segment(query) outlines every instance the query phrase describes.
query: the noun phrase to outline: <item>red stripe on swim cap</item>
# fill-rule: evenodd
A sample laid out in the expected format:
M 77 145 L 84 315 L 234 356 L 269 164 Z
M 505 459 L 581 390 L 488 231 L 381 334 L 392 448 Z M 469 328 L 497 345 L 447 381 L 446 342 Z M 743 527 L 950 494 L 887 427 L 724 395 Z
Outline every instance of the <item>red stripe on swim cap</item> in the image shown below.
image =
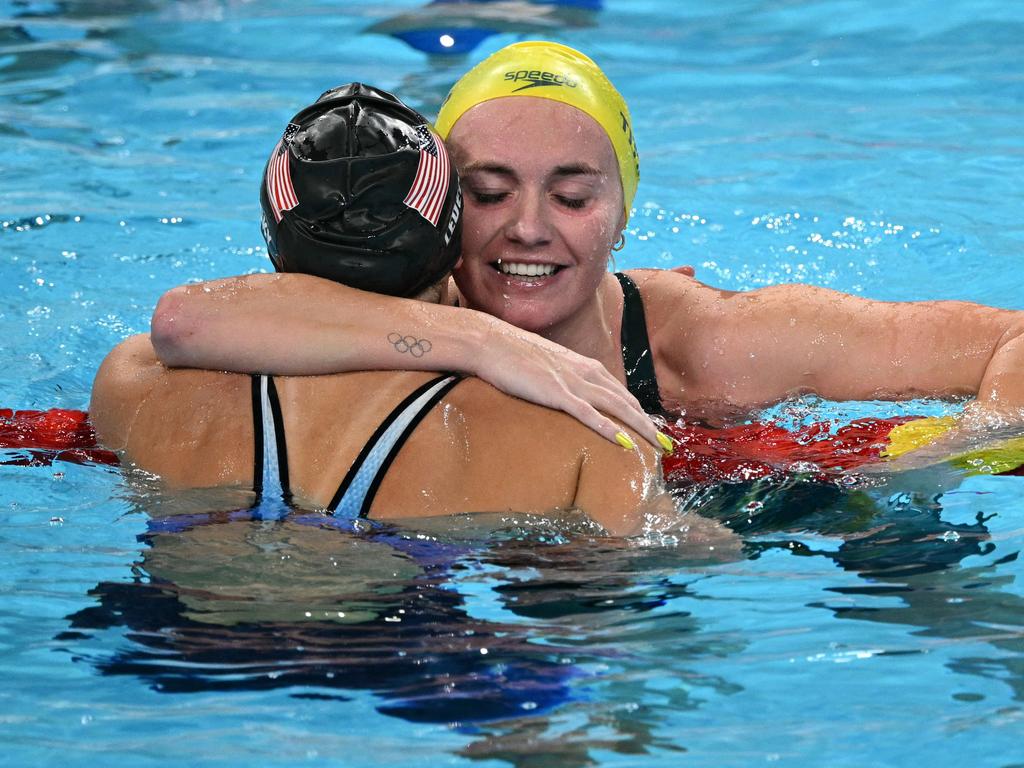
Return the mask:
M 405 205 L 419 212 L 421 216 L 436 227 L 445 201 L 449 185 L 449 159 L 443 143 L 425 126 L 419 126 L 417 131 L 422 141 L 417 171 L 410 190 L 404 201 Z
M 275 219 L 279 223 L 283 216 L 284 211 L 290 210 L 299 204 L 290 176 L 289 154 L 282 142 L 278 142 L 272 155 L 268 167 L 266 180 L 268 196 L 272 203 Z

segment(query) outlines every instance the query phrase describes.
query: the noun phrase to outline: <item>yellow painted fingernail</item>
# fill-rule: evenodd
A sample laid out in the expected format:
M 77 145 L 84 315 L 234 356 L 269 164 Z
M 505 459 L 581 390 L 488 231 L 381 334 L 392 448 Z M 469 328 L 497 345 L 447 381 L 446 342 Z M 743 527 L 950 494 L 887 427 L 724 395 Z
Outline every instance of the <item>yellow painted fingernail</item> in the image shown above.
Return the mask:
M 659 431 L 657 434 L 657 440 L 666 453 L 671 453 L 674 448 L 674 444 L 671 438 Z
M 624 448 L 628 450 L 634 450 L 636 446 L 632 439 L 624 432 L 620 431 L 615 434 L 616 441 Z

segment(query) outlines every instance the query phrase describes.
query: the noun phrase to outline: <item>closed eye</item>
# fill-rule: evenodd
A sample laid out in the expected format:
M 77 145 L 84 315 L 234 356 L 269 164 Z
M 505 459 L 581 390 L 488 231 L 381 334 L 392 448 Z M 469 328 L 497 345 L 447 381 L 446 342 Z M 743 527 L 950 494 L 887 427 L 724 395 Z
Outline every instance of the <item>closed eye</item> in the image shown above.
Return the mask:
M 472 191 L 471 195 L 473 199 L 477 204 L 484 205 L 499 203 L 508 197 L 508 192 L 486 192 Z
M 588 198 L 573 198 L 560 195 L 556 195 L 555 199 L 563 206 L 570 209 L 576 210 L 583 209 L 588 203 Z

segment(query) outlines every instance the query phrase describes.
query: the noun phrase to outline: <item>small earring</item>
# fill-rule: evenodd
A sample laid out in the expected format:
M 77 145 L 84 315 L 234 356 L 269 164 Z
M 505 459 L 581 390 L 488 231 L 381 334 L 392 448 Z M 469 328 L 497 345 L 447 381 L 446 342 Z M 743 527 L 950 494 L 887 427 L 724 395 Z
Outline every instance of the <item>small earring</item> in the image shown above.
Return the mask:
M 626 232 L 622 231 L 617 242 L 612 246 L 611 250 L 618 252 L 624 248 L 625 244 L 625 233 Z

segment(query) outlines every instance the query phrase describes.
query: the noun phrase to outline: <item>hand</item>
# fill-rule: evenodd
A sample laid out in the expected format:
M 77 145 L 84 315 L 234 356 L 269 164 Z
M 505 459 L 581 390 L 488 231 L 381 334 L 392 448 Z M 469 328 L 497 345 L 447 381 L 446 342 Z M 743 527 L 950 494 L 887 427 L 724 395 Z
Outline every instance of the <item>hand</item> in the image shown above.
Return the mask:
M 476 366 L 472 373 L 509 395 L 567 413 L 611 442 L 617 442 L 622 428 L 616 421 L 628 427 L 660 450 L 664 449 L 655 425 L 632 394 L 598 361 L 581 355 L 535 334 L 493 319 L 491 329 Z

